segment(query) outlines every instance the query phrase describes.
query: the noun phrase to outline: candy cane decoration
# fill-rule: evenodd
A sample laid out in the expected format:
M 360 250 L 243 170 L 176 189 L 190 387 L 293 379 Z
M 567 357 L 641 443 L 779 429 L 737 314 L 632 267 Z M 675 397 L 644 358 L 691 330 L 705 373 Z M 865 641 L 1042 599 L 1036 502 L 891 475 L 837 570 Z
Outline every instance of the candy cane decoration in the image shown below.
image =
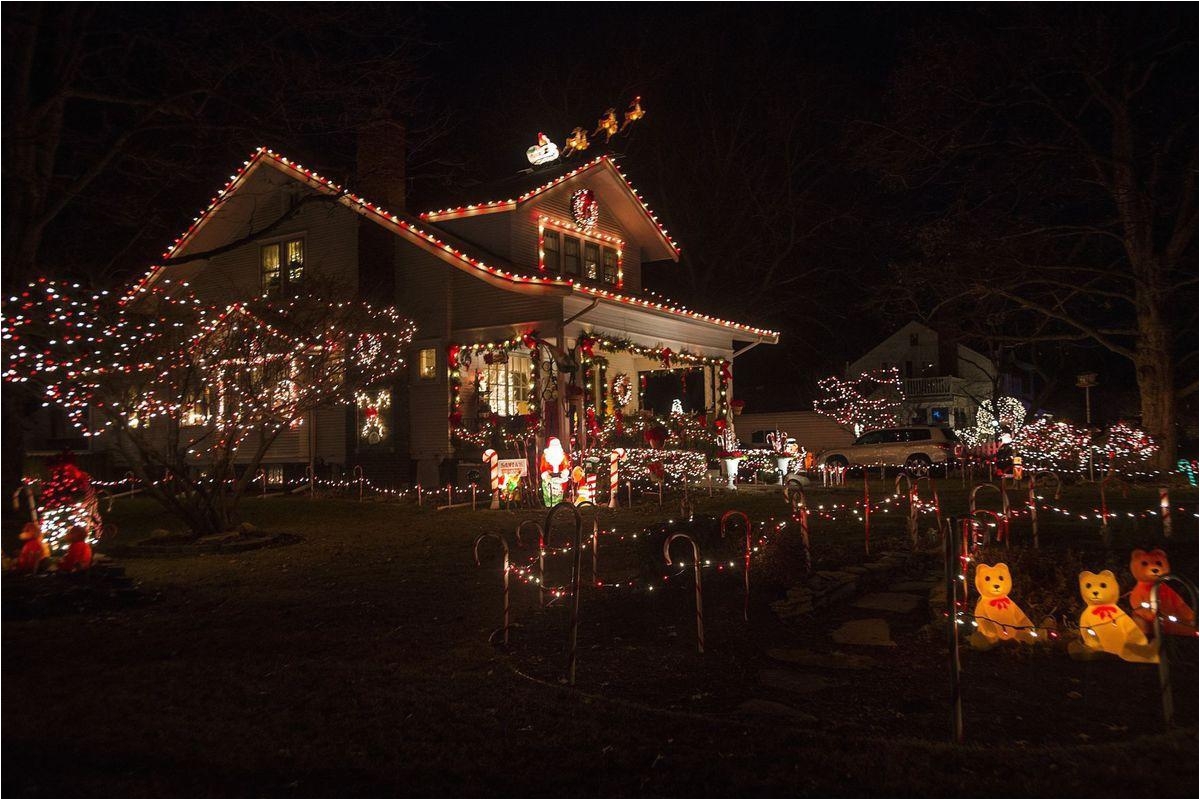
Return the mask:
M 704 653 L 704 626 L 703 619 L 701 557 L 699 545 L 692 537 L 684 533 L 673 533 L 665 541 L 663 547 L 664 558 L 667 565 L 672 565 L 670 554 L 670 544 L 677 539 L 684 539 L 691 543 L 694 557 L 695 595 L 696 603 L 697 643 L 699 653 Z
M 812 544 L 808 536 L 808 499 L 804 495 L 804 487 L 796 480 L 796 488 L 792 490 L 791 500 L 792 504 L 792 518 L 800 523 L 800 541 L 804 546 L 804 574 L 812 574 Z
M 39 523 L 35 498 L 32 490 L 28 483 L 23 482 L 19 488 L 12 494 L 12 506 L 14 510 L 20 510 L 21 496 L 24 496 L 30 515 L 31 521 L 36 524 Z
M 922 481 L 927 481 L 929 485 L 931 494 L 933 501 L 938 532 L 942 530 L 942 521 L 940 505 L 940 501 L 935 482 L 932 476 L 926 475 L 918 478 L 913 484 L 914 497 L 919 501 L 919 489 Z
M 544 525 L 547 537 L 552 533 L 552 521 L 556 513 L 563 509 L 569 510 L 575 517 L 574 546 L 574 558 L 572 582 L 572 601 L 568 639 L 568 656 L 567 679 L 569 685 L 574 685 L 577 655 L 577 638 L 582 556 L 582 532 L 583 520 L 578 508 L 568 501 L 562 501 L 549 510 Z
M 916 498 L 913 487 L 913 481 L 907 473 L 900 472 L 896 477 L 894 494 L 898 497 L 900 494 L 900 484 L 902 479 L 905 481 L 907 490 L 908 508 L 906 523 L 906 528 L 911 541 L 915 549 L 917 542 L 917 517 Z
M 1164 537 L 1169 538 L 1172 536 L 1172 522 L 1170 504 L 1168 489 L 1165 485 L 1159 488 L 1159 499 L 1163 533 Z
M 609 499 L 609 508 L 617 508 L 619 504 L 618 500 L 619 496 L 619 463 L 625 454 L 624 448 L 615 448 L 610 453 L 609 486 L 610 486 Z
M 750 587 L 750 574 L 752 547 L 752 531 L 749 516 L 743 512 L 735 510 L 725 511 L 720 520 L 720 537 L 725 538 L 729 520 L 733 517 L 740 517 L 745 527 L 744 578 L 744 620 L 749 621 Z
M 315 471 L 312 464 L 308 464 L 306 467 L 306 475 L 309 480 L 309 487 L 310 499 L 315 497 Z
M 354 474 L 358 487 L 358 502 L 362 503 L 363 497 L 363 493 L 364 473 L 361 465 L 356 465 L 354 469 Z
M 867 555 L 870 555 L 870 503 L 869 486 L 866 469 L 863 469 L 863 483 L 864 535 L 865 551 Z
M 536 520 L 526 519 L 519 524 L 516 531 L 516 537 L 518 544 L 523 546 L 521 534 L 525 527 L 532 525 L 537 533 L 538 563 L 538 577 L 539 607 L 545 607 L 545 580 L 544 576 L 546 548 L 545 543 L 545 529 Z
M 494 538 L 499 541 L 503 552 L 503 642 L 506 646 L 509 641 L 510 595 L 509 590 L 510 558 L 508 544 L 502 535 L 494 533 L 485 533 L 480 535 L 475 539 L 473 547 L 474 557 L 476 565 L 480 566 L 479 551 L 479 546 L 482 541 L 488 538 Z
M 1032 539 L 1035 550 L 1040 547 L 1039 540 L 1038 507 L 1036 491 L 1036 474 L 1030 476 L 1028 486 L 1028 494 L 1027 503 L 1030 511 Z
M 982 483 L 973 487 L 969 496 L 969 515 L 973 517 L 976 511 L 976 498 L 979 491 L 988 488 L 994 489 L 999 493 L 1001 501 L 1001 526 L 1002 530 L 998 532 L 997 539 L 1003 538 L 1008 542 L 1008 529 L 1011 516 L 1009 499 L 1007 493 L 1003 488 L 992 483 Z
M 483 461 L 487 463 L 490 473 L 491 502 L 488 509 L 495 510 L 500 510 L 500 483 L 499 460 L 498 453 L 492 449 L 488 449 L 483 452 L 482 457 Z

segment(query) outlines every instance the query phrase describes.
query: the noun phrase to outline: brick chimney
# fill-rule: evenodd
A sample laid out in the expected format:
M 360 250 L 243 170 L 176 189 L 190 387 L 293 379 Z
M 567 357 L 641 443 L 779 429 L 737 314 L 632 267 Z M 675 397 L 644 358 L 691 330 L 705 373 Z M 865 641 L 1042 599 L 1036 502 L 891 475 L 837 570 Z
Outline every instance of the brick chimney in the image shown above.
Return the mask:
M 357 136 L 356 178 L 351 188 L 363 198 L 394 213 L 403 213 L 406 209 L 405 124 L 397 120 L 381 119 L 364 124 L 359 128 Z M 373 302 L 394 305 L 397 281 L 395 271 L 397 236 L 372 221 L 360 219 L 358 230 L 358 289 L 360 296 Z
M 380 119 L 361 125 L 357 135 L 356 182 L 354 189 L 364 198 L 394 212 L 406 211 L 406 126 L 402 121 L 391 119 Z

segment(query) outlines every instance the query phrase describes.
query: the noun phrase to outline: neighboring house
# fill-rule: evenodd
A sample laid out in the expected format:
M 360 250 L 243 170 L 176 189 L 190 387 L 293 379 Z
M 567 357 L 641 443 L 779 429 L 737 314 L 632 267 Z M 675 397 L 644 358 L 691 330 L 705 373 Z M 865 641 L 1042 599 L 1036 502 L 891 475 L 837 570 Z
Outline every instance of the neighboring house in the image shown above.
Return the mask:
M 902 379 L 907 400 L 904 411 L 909 418 L 903 421 L 909 424 L 961 427 L 973 425 L 980 402 L 991 398 L 1000 385 L 996 366 L 988 357 L 972 349 L 942 337 L 933 329 L 914 320 L 905 325 L 857 360 L 847 365 L 847 377 L 882 369 L 897 368 Z
M 475 460 L 486 445 L 515 456 L 518 441 L 534 430 L 538 447 L 551 435 L 586 448 L 590 430 L 610 419 L 616 403 L 624 401 L 626 413 L 644 410 L 665 417 L 673 408 L 702 414 L 711 428 L 717 418 L 731 419 L 732 363 L 739 342 L 778 342 L 777 332 L 708 315 L 642 293 L 643 264 L 679 261 L 679 248 L 608 154 L 541 168 L 508 185 L 503 196 L 473 198 L 456 207 L 418 214 L 406 213 L 403 144 L 377 135 L 359 145 L 359 196 L 266 148 L 256 152 L 171 250 L 171 258 L 222 248 L 221 254 L 192 262 L 162 262 L 141 284 L 185 283 L 202 298 L 222 303 L 264 292 L 283 292 L 319 273 L 372 300 L 393 304 L 418 325 L 403 380 L 359 395 L 354 406 L 323 408 L 274 444 L 265 462 L 294 475 L 310 464 L 362 466 L 369 477 L 395 483 L 442 483 L 456 459 Z M 296 214 L 261 238 L 253 234 L 297 205 Z
M 848 445 L 854 441 L 854 435 L 839 425 L 829 416 L 813 411 L 783 411 L 779 412 L 744 413 L 736 417 L 738 433 L 744 443 L 751 447 L 764 447 L 768 445 L 767 435 L 779 431 L 796 440 L 797 445 L 814 454 L 830 448 Z

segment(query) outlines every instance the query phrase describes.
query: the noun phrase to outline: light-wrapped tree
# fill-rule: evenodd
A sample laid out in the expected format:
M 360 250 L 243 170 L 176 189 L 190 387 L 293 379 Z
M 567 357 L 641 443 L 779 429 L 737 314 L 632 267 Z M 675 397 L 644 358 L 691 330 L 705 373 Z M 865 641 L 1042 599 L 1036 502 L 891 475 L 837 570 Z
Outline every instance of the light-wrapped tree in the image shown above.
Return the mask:
M 390 381 L 403 367 L 403 353 L 415 329 L 392 308 L 375 308 L 361 300 L 337 295 L 332 287 L 312 283 L 293 297 L 258 297 L 218 308 L 174 287 L 148 290 L 135 297 L 83 290 L 77 285 L 41 280 L 7 301 L 4 318 L 5 381 L 35 384 L 49 405 L 58 405 L 79 430 L 113 445 L 153 496 L 198 535 L 229 530 L 236 522 L 237 504 L 255 478 L 264 456 L 282 432 L 305 424 L 308 414 L 323 405 L 349 402 L 357 391 Z
M 850 430 L 857 436 L 865 430 L 895 426 L 900 424 L 900 414 L 905 397 L 903 383 L 896 368 L 890 368 L 861 374 L 855 378 L 842 379 L 832 376 L 821 379 L 818 383 L 819 397 L 814 403 L 814 408 L 817 412 L 831 417 L 840 425 Z

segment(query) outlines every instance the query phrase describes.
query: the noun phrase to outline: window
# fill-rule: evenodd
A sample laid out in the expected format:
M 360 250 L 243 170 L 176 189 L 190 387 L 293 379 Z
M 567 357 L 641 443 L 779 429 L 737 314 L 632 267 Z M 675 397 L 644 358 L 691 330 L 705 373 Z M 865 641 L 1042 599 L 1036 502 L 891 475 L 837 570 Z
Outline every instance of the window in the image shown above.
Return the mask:
M 617 285 L 618 279 L 618 256 L 616 250 L 606 247 L 603 250 L 603 279 L 605 283 Z
M 289 287 L 300 285 L 303 281 L 305 265 L 304 242 L 302 238 L 262 245 L 260 253 L 263 292 L 269 294 L 285 293 Z
M 510 352 L 504 362 L 484 365 L 483 376 L 485 381 L 487 405 L 492 412 L 506 416 L 529 413 L 528 403 L 531 383 L 532 363 L 528 355 L 515 354 Z
M 545 230 L 543 237 L 543 267 L 545 270 L 557 273 L 561 271 L 562 267 L 561 248 L 561 240 L 559 232 L 551 230 Z
M 950 421 L 950 413 L 948 407 L 935 407 L 931 409 L 931 423 L 937 425 L 947 425 Z
M 436 348 L 426 348 L 419 351 L 418 360 L 418 374 L 421 380 L 432 380 L 437 378 L 437 352 Z
M 600 276 L 600 248 L 598 244 L 584 241 L 584 275 L 589 280 L 599 280 Z
M 925 427 L 920 429 L 909 429 L 903 432 L 905 441 L 914 442 L 931 440 L 931 431 Z M 924 408 L 920 412 L 924 415 Z
M 564 235 L 563 240 L 563 274 L 576 275 L 580 274 L 580 239 Z
M 856 445 L 867 445 L 880 444 L 882 437 L 882 432 L 876 431 L 861 435 L 854 443 Z
M 915 333 L 911 333 L 909 338 L 910 346 L 915 347 L 919 345 L 919 334 Z

